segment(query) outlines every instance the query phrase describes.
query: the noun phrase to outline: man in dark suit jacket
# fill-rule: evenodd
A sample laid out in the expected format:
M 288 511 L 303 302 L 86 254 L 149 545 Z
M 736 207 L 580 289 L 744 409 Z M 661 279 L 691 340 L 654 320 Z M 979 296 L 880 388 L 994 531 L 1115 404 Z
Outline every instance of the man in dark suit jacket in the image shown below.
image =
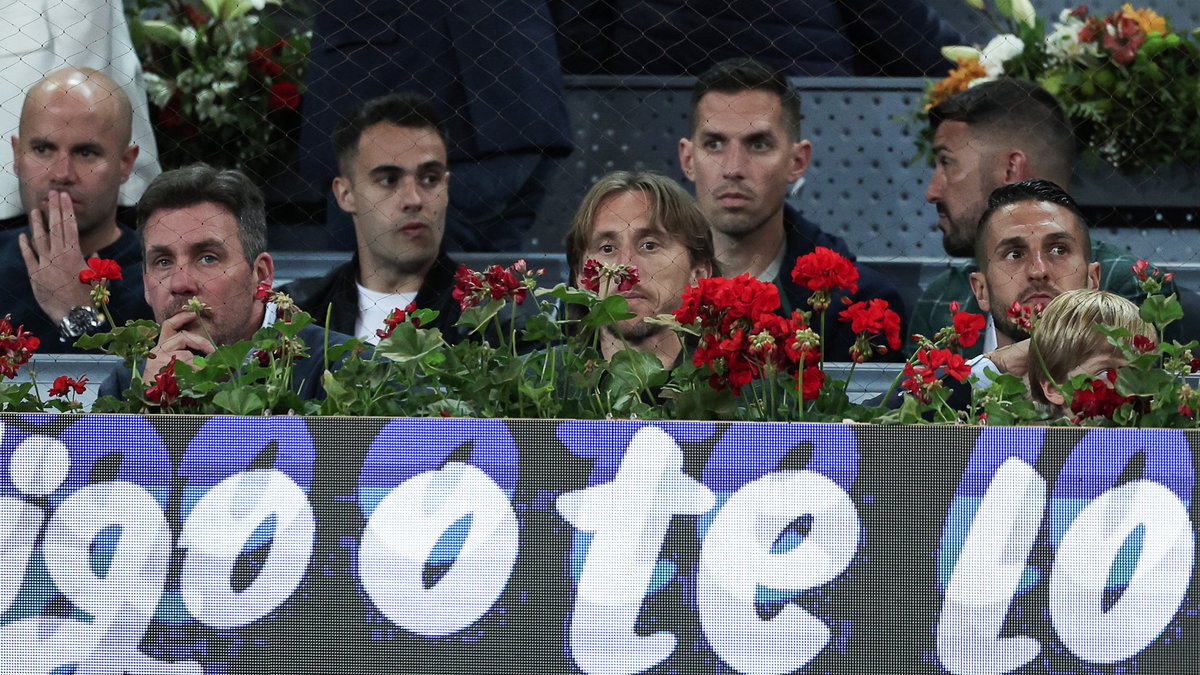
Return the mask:
M 450 205 L 448 234 L 452 243 L 464 251 L 518 250 L 534 217 L 553 163 L 550 157 L 564 156 L 572 149 L 553 25 L 544 3 L 515 0 L 413 3 L 376 0 L 333 0 L 319 4 L 315 19 L 301 142 L 305 173 L 315 184 L 326 185 L 336 173 L 335 156 L 328 136 L 344 112 L 374 98 L 397 91 L 412 91 L 432 98 L 453 142 L 448 151 L 457 189 Z M 329 204 L 330 224 L 344 236 L 349 227 L 332 222 L 341 212 Z
M 275 273 L 272 258 L 266 251 L 265 205 L 260 191 L 240 172 L 197 165 L 160 174 L 148 187 L 138 205 L 138 221 L 145 258 L 144 278 L 146 298 L 161 328 L 158 341 L 144 364 L 147 376 L 157 373 L 174 359 L 191 365 L 197 356 L 211 355 L 218 347 L 249 339 L 262 327 L 274 321 L 274 306 L 256 299 L 258 288 L 271 285 Z M 324 360 L 325 331 L 312 323 L 298 334 L 309 348 L 309 357 L 294 364 L 293 376 L 300 396 L 311 399 L 320 395 Z M 192 310 L 187 305 L 194 297 L 209 308 L 206 314 Z M 330 344 L 341 343 L 347 336 L 330 333 Z

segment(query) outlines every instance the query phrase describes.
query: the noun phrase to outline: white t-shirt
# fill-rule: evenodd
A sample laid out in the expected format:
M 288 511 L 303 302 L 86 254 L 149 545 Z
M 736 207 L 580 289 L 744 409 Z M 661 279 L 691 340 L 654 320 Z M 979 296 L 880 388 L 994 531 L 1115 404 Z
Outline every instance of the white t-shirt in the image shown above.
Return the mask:
M 417 293 L 388 293 L 376 292 L 356 283 L 358 294 L 358 305 L 360 309 L 355 328 L 355 336 L 363 339 L 372 344 L 376 344 L 380 341 L 375 331 L 384 328 L 384 320 L 397 308 L 402 309 L 406 307 L 416 299 Z

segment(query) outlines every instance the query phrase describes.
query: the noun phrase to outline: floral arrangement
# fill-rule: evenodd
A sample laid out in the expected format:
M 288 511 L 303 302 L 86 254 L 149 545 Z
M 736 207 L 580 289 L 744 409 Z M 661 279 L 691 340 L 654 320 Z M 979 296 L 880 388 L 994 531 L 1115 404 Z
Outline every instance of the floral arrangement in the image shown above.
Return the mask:
M 181 0 L 133 0 L 126 5 L 131 35 L 143 67 L 148 97 L 159 144 L 159 158 L 165 168 L 174 168 L 199 161 L 226 168 L 237 168 L 261 179 L 269 178 L 296 160 L 296 139 L 311 32 L 303 29 L 280 33 L 263 12 L 267 5 L 282 5 L 284 0 L 203 0 L 198 3 Z
M 1028 0 L 996 0 L 994 15 L 982 0 L 965 0 L 993 23 L 998 35 L 981 49 L 963 46 L 945 47 L 942 53 L 957 65 L 944 80 L 929 83 L 917 119 L 924 125 L 929 108 L 975 84 L 1004 76 L 1033 80 L 1058 99 L 1072 123 L 1086 154 L 1123 169 L 1144 169 L 1169 165 L 1180 159 L 1200 156 L 1200 86 L 1200 58 L 1196 39 L 1197 31 L 1177 33 L 1166 19 L 1147 8 L 1134 9 L 1130 4 L 1108 16 L 1093 15 L 1085 5 L 1063 10 L 1049 30 Z M 918 140 L 920 153 L 927 155 L 931 142 L 927 130 Z
M 1000 374 L 988 388 L 973 387 L 969 406 L 950 406 L 953 383 L 970 383 L 971 371 L 960 351 L 979 341 L 987 320 L 952 305 L 952 323 L 932 336 L 913 336 L 918 347 L 881 401 L 867 406 L 849 401 L 846 384 L 825 374 L 821 346 L 826 326 L 810 324 L 811 311 L 782 316 L 777 286 L 748 276 L 704 279 L 684 293 L 678 311 L 647 320 L 676 332 L 685 356 L 671 369 L 656 356 L 626 347 L 605 360 L 600 350 L 601 331 L 633 316 L 619 291 L 637 284 L 637 269 L 588 261 L 579 286 L 538 287 L 542 270 L 531 270 L 522 262 L 479 272 L 460 267 L 453 292 L 463 311 L 457 325 L 472 338 L 450 346 L 433 323 L 437 312 L 410 306 L 393 310 L 377 333 L 380 340 L 374 350 L 357 338 L 340 345 L 327 345 L 322 400 L 302 400 L 295 392 L 292 368 L 309 350 L 297 334 L 313 321 L 284 294 L 262 286 L 256 300 L 276 305 L 277 321 L 243 342 L 219 347 L 190 366 L 173 361 L 157 373 L 140 374 L 139 367 L 157 339 L 159 327 L 152 321 L 131 321 L 106 333 L 81 337 L 76 346 L 122 357 L 133 374 L 123 397 L 97 399 L 94 412 L 264 415 L 268 414 L 474 417 L 694 419 L 717 420 L 985 424 L 1049 424 L 1199 427 L 1200 396 L 1185 380 L 1200 369 L 1200 343 L 1157 343 L 1122 329 L 1100 328 L 1129 364 L 1101 379 L 1081 376 L 1056 384 L 1068 400 L 1063 416 L 1030 401 L 1023 378 Z M 850 304 L 837 314 L 859 337 L 847 356 L 854 365 L 900 348 L 899 317 L 882 300 Z M 791 279 L 812 291 L 808 304 L 821 317 L 835 292 L 856 288 L 859 274 L 851 262 L 831 250 L 821 248 L 796 260 Z M 34 383 L 0 383 L 0 411 L 80 410 L 76 397 L 86 391 L 88 379 L 61 377 L 42 398 Z M 1141 262 L 1133 269 L 1147 295 L 1139 314 L 1161 334 L 1183 315 L 1176 295 L 1163 296 L 1172 278 Z M 0 376 L 12 379 L 38 348 L 38 339 L 0 319 Z M 120 268 L 110 261 L 92 260 L 79 276 L 107 317 L 108 285 L 121 280 Z M 1034 333 L 1039 309 L 1014 305 L 1009 313 Z M 194 298 L 187 308 L 202 317 L 212 310 Z M 908 392 L 897 404 L 892 399 L 896 390 Z M 1030 367 L 1040 360 L 1034 347 Z

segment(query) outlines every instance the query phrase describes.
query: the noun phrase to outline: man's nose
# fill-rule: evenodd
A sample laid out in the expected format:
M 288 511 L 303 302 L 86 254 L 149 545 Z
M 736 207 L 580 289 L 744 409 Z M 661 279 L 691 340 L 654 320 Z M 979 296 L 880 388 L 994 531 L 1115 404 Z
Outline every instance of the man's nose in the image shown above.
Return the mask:
M 73 184 L 76 180 L 77 174 L 74 163 L 69 153 L 63 153 L 54 158 L 50 166 L 51 178 L 55 181 L 61 183 Z
M 399 189 L 402 207 L 407 212 L 414 212 L 419 211 L 423 208 L 424 202 L 424 195 L 418 183 L 418 178 L 415 176 L 409 176 L 402 179 Z
M 198 290 L 198 286 L 193 276 L 190 268 L 186 265 L 179 265 L 171 274 L 168 280 L 168 288 L 173 295 L 195 295 Z
M 934 172 L 931 178 L 925 194 L 926 203 L 936 203 L 942 200 L 944 189 L 944 179 L 939 170 Z
M 747 154 L 743 148 L 736 144 L 730 144 L 724 156 L 724 163 L 722 167 L 723 173 L 723 177 L 728 180 L 737 180 L 745 177 L 745 164 L 748 158 Z
M 1030 279 L 1043 279 L 1048 278 L 1050 267 L 1049 262 L 1044 254 L 1040 252 L 1033 252 L 1028 259 L 1027 274 Z

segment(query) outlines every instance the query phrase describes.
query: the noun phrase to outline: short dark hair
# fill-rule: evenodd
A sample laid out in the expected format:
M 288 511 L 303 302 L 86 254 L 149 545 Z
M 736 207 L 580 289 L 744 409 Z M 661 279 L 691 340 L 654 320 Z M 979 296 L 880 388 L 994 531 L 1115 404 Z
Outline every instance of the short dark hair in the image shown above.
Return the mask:
M 348 171 L 348 166 L 357 153 L 359 140 L 366 129 L 380 123 L 386 123 L 403 128 L 428 128 L 436 131 L 443 144 L 448 147 L 446 135 L 440 118 L 431 100 L 424 96 L 409 92 L 399 92 L 367 100 L 342 118 L 333 132 L 332 140 L 339 171 L 345 176 Z
M 1069 183 L 1075 163 L 1076 141 L 1073 128 L 1057 100 L 1047 90 L 1032 82 L 1011 78 L 1002 78 L 974 86 L 946 100 L 929 110 L 929 128 L 934 134 L 941 124 L 948 121 L 962 122 L 984 135 L 1017 145 L 1026 155 L 1041 178 L 1052 180 L 1064 185 Z
M 977 265 L 982 269 L 986 269 L 987 261 L 987 253 L 985 241 L 985 233 L 995 212 L 1008 205 L 1026 202 L 1048 203 L 1058 205 L 1073 214 L 1081 240 L 1085 262 L 1091 262 L 1091 243 L 1088 223 L 1077 203 L 1066 191 L 1051 181 L 1039 179 L 1031 179 L 1003 186 L 993 191 L 989 197 L 986 209 L 980 219 L 976 236 L 975 255 Z
M 782 73 L 773 70 L 759 61 L 748 58 L 735 58 L 718 62 L 698 77 L 693 88 L 691 102 L 691 126 L 693 134 L 699 128 L 698 107 L 702 98 L 709 93 L 737 94 L 746 91 L 763 91 L 776 95 L 780 101 L 785 127 L 793 141 L 800 137 L 801 115 L 801 105 L 799 95 Z
M 603 176 L 589 189 L 569 226 L 566 236 L 566 248 L 570 277 L 573 283 L 585 265 L 587 248 L 593 235 L 598 214 L 603 204 L 609 199 L 620 194 L 640 192 L 645 195 L 649 206 L 648 220 L 652 226 L 659 228 L 688 248 L 690 265 L 707 264 L 715 277 L 719 273 L 709 221 L 693 197 L 671 178 L 652 172 L 615 171 Z
M 217 169 L 201 162 L 182 168 L 163 172 L 151 182 L 137 204 L 137 223 L 144 251 L 146 226 L 154 212 L 167 209 L 179 209 L 205 203 L 216 204 L 228 210 L 237 219 L 238 235 L 246 260 L 252 264 L 259 255 L 267 250 L 267 234 L 264 199 L 260 190 L 246 175 L 237 170 Z

